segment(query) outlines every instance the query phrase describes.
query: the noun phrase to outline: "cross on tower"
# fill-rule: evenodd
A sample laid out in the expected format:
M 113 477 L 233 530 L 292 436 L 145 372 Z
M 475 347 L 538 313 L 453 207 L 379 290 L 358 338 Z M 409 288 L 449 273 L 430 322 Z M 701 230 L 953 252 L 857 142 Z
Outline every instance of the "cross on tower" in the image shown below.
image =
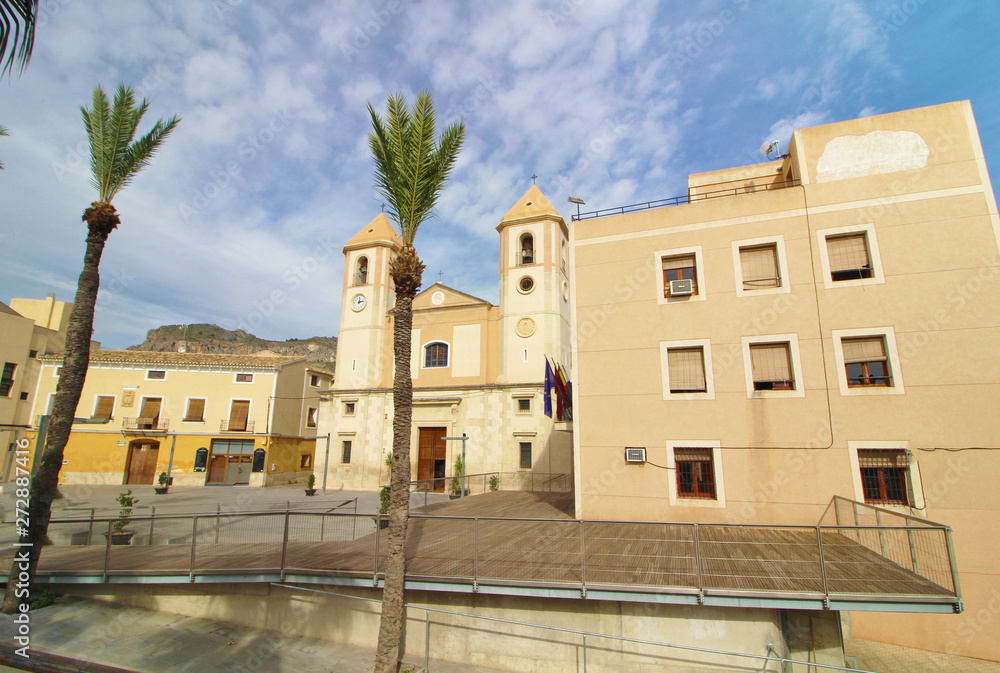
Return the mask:
M 535 182 L 538 176 L 536 175 L 538 174 L 533 174 L 531 177 L 533 181 L 533 185 L 536 184 Z
M 438 271 L 440 272 L 438 274 L 439 278 L 439 282 L 441 282 L 443 278 L 443 272 Z

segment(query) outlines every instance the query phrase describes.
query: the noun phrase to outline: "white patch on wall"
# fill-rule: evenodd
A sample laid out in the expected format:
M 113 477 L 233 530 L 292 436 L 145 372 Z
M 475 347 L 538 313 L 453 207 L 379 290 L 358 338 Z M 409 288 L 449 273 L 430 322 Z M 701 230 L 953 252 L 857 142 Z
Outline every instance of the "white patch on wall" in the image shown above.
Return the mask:
M 877 130 L 862 136 L 840 136 L 829 141 L 817 163 L 817 183 L 922 168 L 926 166 L 929 153 L 928 145 L 919 134 L 909 131 L 891 131 Z
M 457 377 L 480 376 L 480 350 L 481 328 L 479 324 L 461 325 L 453 327 L 452 375 Z

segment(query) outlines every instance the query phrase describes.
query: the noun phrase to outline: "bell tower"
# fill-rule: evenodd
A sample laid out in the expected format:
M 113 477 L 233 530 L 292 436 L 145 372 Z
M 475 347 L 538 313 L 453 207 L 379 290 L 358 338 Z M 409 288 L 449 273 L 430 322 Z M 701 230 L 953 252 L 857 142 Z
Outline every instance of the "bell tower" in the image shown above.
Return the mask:
M 345 266 L 340 325 L 339 329 L 334 389 L 374 388 L 381 384 L 386 365 L 383 361 L 384 345 L 389 328 L 387 313 L 394 303 L 394 295 L 389 276 L 389 264 L 402 248 L 403 242 L 386 216 L 381 213 L 347 242 L 344 248 Z M 391 372 L 391 361 L 388 365 Z
M 546 356 L 568 369 L 570 348 L 570 314 L 567 252 L 569 235 L 566 223 L 537 186 L 532 185 L 502 219 L 497 229 L 500 234 L 499 362 L 498 383 L 537 383 L 543 381 Z

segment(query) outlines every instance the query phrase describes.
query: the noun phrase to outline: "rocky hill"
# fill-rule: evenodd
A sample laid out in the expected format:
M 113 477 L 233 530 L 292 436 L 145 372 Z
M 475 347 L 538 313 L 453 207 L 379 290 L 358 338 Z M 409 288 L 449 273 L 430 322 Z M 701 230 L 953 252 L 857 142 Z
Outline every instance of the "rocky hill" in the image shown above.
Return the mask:
M 337 345 L 337 337 L 315 337 L 307 339 L 290 339 L 286 341 L 268 341 L 241 330 L 230 331 L 213 324 L 195 324 L 191 325 L 167 325 L 148 331 L 144 342 L 138 345 L 130 346 L 127 350 L 154 351 L 163 351 L 202 353 L 251 354 L 266 350 L 279 354 L 305 357 L 311 366 L 333 372 Z

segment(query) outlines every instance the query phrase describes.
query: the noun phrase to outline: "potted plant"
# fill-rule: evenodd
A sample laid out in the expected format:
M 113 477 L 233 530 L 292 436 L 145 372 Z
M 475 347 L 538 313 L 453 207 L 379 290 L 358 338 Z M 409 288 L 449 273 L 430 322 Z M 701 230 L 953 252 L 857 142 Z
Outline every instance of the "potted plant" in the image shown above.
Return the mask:
M 463 495 L 462 491 L 462 479 L 464 467 L 461 456 L 457 455 L 455 460 L 453 477 L 451 480 L 449 488 L 450 492 L 450 498 L 455 499 Z M 464 495 L 468 495 L 468 490 L 466 490 Z
M 154 488 L 155 494 L 160 495 L 167 494 L 168 490 L 168 478 L 166 472 L 161 472 L 158 477 L 158 486 Z
M 500 474 L 493 474 L 489 480 L 489 491 L 494 492 L 498 490 L 500 485 Z
M 119 494 L 116 499 L 120 507 L 119 518 L 112 523 L 110 537 L 107 533 L 103 534 L 110 539 L 110 544 L 115 545 L 129 545 L 136 531 L 126 530 L 131 520 L 132 508 L 139 503 L 139 499 L 133 495 L 130 489 Z
M 379 516 L 377 519 L 379 529 L 383 529 L 388 527 L 389 521 L 387 517 L 390 509 L 390 486 L 382 486 L 379 493 L 380 506 L 377 512 Z
M 305 491 L 306 496 L 314 496 L 317 489 L 313 487 L 315 483 L 315 474 L 310 474 L 307 479 L 307 487 Z

